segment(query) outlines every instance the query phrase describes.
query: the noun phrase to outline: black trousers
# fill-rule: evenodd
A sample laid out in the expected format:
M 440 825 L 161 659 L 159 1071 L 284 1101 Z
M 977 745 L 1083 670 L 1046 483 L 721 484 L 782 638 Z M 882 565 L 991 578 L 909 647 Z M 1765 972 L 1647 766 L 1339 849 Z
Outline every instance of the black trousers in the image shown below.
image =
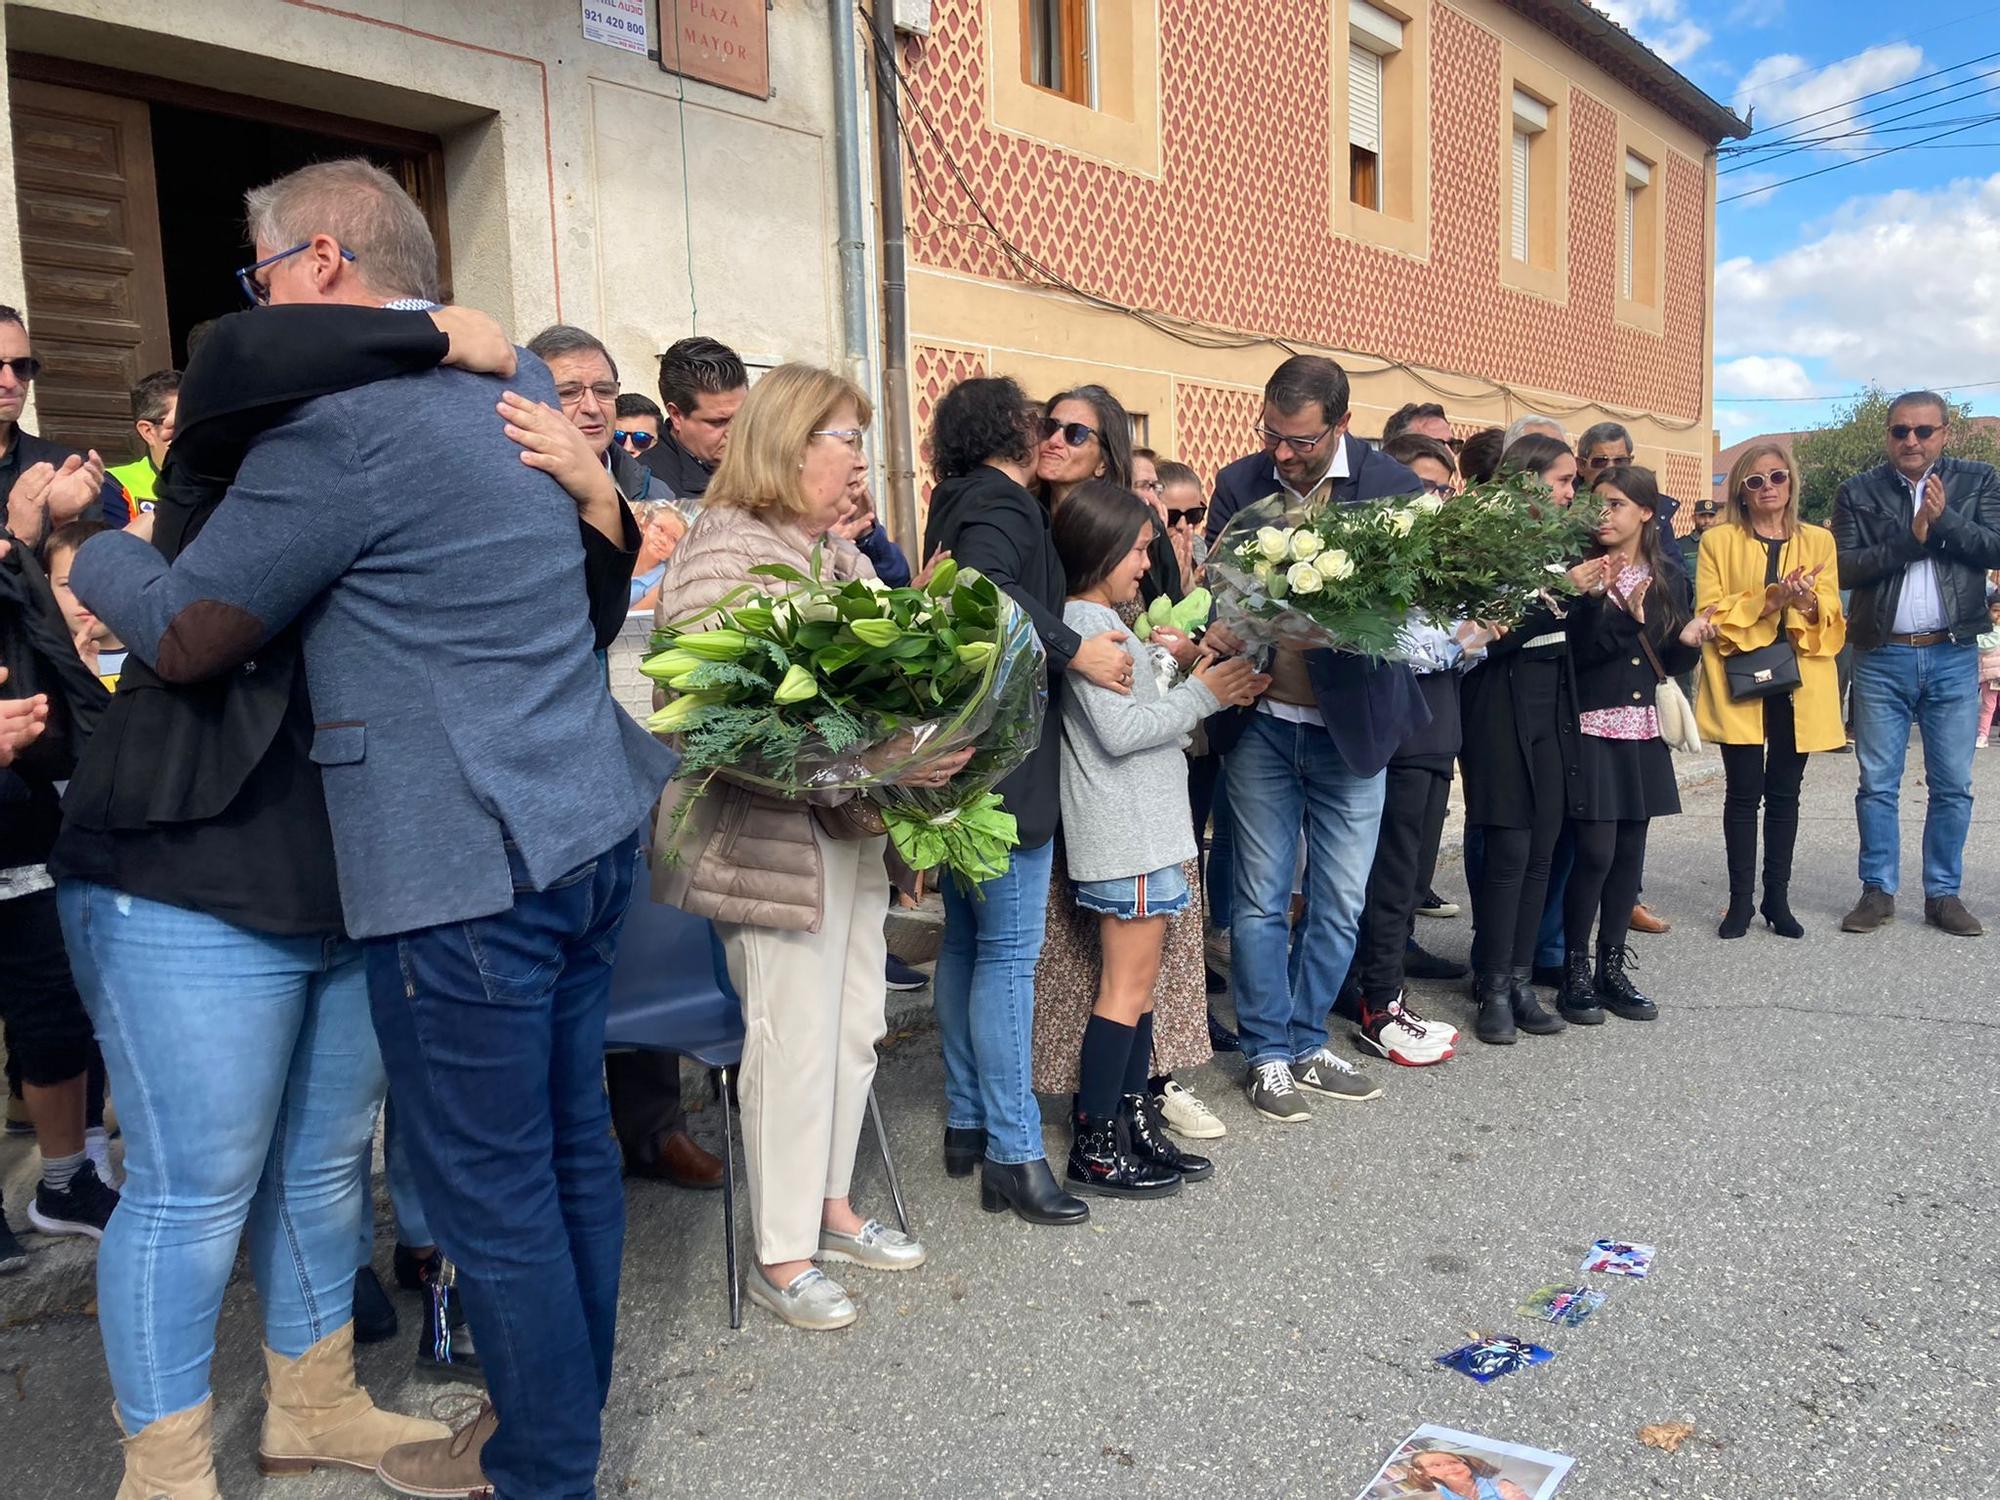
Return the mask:
M 1384 805 L 1359 928 L 1354 969 L 1363 996 L 1375 1007 L 1387 1006 L 1402 990 L 1405 943 L 1411 932 L 1416 903 L 1425 883 L 1421 873 L 1428 814 L 1434 797 L 1441 803 L 1448 793 L 1450 774 L 1392 762 L 1386 770 Z
M 687 1128 L 682 1099 L 679 1056 L 669 1053 L 645 1050 L 633 1052 L 612 1052 L 605 1057 L 605 1073 L 614 1130 L 623 1148 L 635 1152 L 659 1139 L 660 1135 Z
M 1552 854 L 1566 819 L 1563 797 L 1564 771 L 1556 729 L 1551 722 L 1527 746 L 1533 792 L 1532 825 L 1528 828 L 1484 827 L 1484 874 L 1473 896 L 1475 925 L 1474 968 L 1480 976 L 1532 968 L 1550 873 Z
M 20 1076 L 28 1085 L 51 1088 L 87 1072 L 93 1054 L 93 1033 L 70 970 L 53 888 L 0 901 L 0 1021 L 4 1021 L 10 1060 L 18 1059 Z
M 1589 954 L 1593 923 L 1597 923 L 1600 949 L 1623 945 L 1626 927 L 1641 887 L 1649 820 L 1577 820 L 1572 823 L 1576 854 L 1564 899 L 1565 948 L 1567 956 Z
M 1807 754 L 1796 749 L 1794 707 L 1790 694 L 1764 700 L 1764 744 L 1720 746 L 1725 773 L 1724 834 L 1732 899 L 1749 897 L 1756 870 L 1759 804 L 1764 812 L 1764 885 L 1783 893 L 1788 887 L 1799 819 L 1800 796 Z
M 1418 897 L 1434 889 L 1435 872 L 1440 850 L 1442 834 L 1448 811 L 1452 772 L 1448 762 L 1442 771 L 1434 773 L 1424 814 L 1422 838 L 1418 856 L 1417 887 Z M 1414 932 L 1414 911 L 1411 918 L 1411 931 Z

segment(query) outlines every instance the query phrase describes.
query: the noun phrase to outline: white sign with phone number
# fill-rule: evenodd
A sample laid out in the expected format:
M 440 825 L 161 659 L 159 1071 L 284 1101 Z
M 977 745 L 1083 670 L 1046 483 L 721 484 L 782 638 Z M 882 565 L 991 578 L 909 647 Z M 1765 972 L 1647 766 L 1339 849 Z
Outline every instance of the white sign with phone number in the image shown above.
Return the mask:
M 650 51 L 647 0 L 582 0 L 581 6 L 583 35 L 585 40 L 604 44 L 644 56 Z

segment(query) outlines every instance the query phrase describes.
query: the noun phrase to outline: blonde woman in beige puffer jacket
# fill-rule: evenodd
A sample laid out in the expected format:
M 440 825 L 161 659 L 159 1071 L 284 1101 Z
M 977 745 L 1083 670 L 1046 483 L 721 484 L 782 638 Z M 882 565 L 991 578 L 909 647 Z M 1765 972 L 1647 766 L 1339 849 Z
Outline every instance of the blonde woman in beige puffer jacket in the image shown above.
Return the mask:
M 857 1312 L 844 1289 L 818 1269 L 815 1260 L 896 1272 L 921 1266 L 927 1252 L 916 1240 L 855 1213 L 847 1192 L 885 1020 L 884 919 L 889 897 L 882 827 L 866 800 L 831 794 L 811 800 L 780 798 L 718 775 L 675 831 L 674 813 L 687 787 L 670 783 L 657 823 L 654 897 L 715 922 L 744 1011 L 746 1036 L 740 1086 L 757 1264 L 748 1277 L 749 1297 L 795 1328 L 830 1329 L 853 1323 Z M 817 548 L 822 576 L 841 581 L 874 573 L 852 545 L 826 534 L 841 514 L 849 485 L 867 467 L 861 444 L 871 412 L 867 399 L 849 380 L 816 368 L 794 365 L 772 371 L 753 388 L 733 422 L 724 459 L 663 581 L 656 618 L 663 622 L 695 615 L 745 586 L 768 588 L 750 569 L 779 562 L 809 572 Z

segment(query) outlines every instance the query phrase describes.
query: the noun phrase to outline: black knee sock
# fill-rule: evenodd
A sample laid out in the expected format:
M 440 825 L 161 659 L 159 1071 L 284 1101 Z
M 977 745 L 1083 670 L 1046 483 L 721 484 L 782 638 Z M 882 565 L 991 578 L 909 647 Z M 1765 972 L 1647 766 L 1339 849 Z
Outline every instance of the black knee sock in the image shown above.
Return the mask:
M 1110 1119 L 1115 1114 L 1118 1097 L 1123 1092 L 1129 1058 L 1134 1050 L 1135 1028 L 1092 1014 L 1086 1026 L 1082 1043 L 1077 1101 L 1079 1110 L 1093 1122 Z
M 1152 1064 L 1153 1012 L 1149 1011 L 1141 1015 L 1136 1026 L 1124 1078 L 1123 1094 L 1137 1094 L 1145 1092 Z

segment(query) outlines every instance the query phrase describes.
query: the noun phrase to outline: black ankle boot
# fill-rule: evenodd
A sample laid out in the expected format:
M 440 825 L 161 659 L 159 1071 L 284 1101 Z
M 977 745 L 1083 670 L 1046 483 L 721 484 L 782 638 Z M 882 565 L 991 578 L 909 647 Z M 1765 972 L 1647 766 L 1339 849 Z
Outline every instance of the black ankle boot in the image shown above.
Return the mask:
M 1598 1025 L 1606 1022 L 1606 1015 L 1597 998 L 1589 956 L 1580 951 L 1571 951 L 1567 955 L 1564 977 L 1557 999 L 1558 1010 L 1564 1019 L 1577 1025 Z
M 1180 1174 L 1140 1157 L 1131 1150 L 1128 1137 L 1118 1114 L 1098 1119 L 1078 1111 L 1073 1117 L 1073 1137 L 1064 1184 L 1075 1191 L 1122 1198 L 1158 1198 L 1177 1192 L 1182 1184 Z
M 1514 1020 L 1520 1031 L 1533 1035 L 1551 1035 L 1567 1030 L 1567 1023 L 1562 1016 L 1546 1008 L 1533 988 L 1528 968 L 1520 968 L 1511 973 L 1509 998 Z
M 455 1268 L 440 1251 L 422 1264 L 426 1315 L 416 1354 L 418 1371 L 449 1379 L 480 1380 L 482 1365 L 466 1320 Z
M 984 1155 L 987 1138 L 985 1129 L 956 1128 L 947 1126 L 944 1131 L 943 1146 L 943 1164 L 948 1175 L 957 1179 L 969 1176 Z
M 1747 888 L 1740 889 L 1732 888 L 1728 908 L 1717 930 L 1717 937 L 1726 940 L 1740 938 L 1747 933 L 1753 915 L 1751 891 Z
M 1802 939 L 1806 932 L 1789 908 L 1787 887 L 1767 884 L 1759 911 L 1770 929 L 1785 938 Z
M 1197 1181 L 1213 1175 L 1213 1164 L 1210 1159 L 1181 1149 L 1168 1134 L 1149 1096 L 1129 1093 L 1121 1098 L 1119 1117 L 1133 1155 L 1179 1175 L 1186 1180 Z
M 1596 988 L 1605 1008 L 1622 1019 L 1637 1021 L 1648 1021 L 1658 1018 L 1658 1006 L 1634 986 L 1626 972 L 1628 966 L 1635 967 L 1629 951 L 1622 944 L 1599 949 L 1595 978 Z
M 982 1209 L 993 1214 L 1011 1209 L 1027 1223 L 1045 1225 L 1065 1225 L 1083 1223 L 1089 1218 L 1088 1204 L 1060 1189 L 1045 1158 L 1019 1164 L 1000 1164 L 984 1159 L 980 1164 Z
M 1474 1033 L 1481 1042 L 1497 1045 L 1510 1045 L 1516 1042 L 1516 1025 L 1510 1000 L 1511 980 L 1504 972 L 1478 975 L 1475 991 L 1478 1007 Z

